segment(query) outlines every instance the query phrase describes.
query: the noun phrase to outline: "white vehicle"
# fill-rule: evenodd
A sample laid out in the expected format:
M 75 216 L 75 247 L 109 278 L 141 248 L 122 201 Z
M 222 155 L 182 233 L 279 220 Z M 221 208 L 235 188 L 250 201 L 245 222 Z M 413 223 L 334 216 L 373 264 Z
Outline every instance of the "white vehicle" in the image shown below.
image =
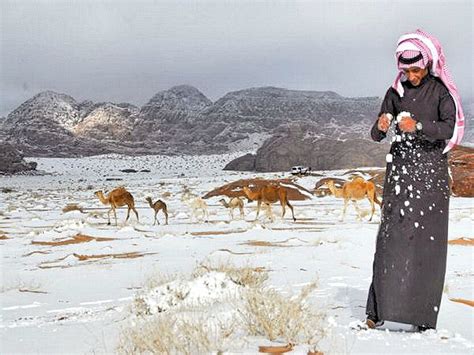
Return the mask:
M 303 175 L 308 173 L 311 169 L 311 168 L 303 166 L 293 166 L 291 170 L 291 174 L 296 175 Z

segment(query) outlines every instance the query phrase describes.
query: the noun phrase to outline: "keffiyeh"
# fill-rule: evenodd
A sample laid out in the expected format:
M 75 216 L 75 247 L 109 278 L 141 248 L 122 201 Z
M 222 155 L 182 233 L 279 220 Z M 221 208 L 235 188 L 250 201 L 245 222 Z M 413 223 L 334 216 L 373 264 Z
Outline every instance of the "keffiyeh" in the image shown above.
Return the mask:
M 461 104 L 461 100 L 456 86 L 447 67 L 443 50 L 438 40 L 434 37 L 419 29 L 414 32 L 404 35 L 399 38 L 395 55 L 399 72 L 392 86 L 402 98 L 404 94 L 404 90 L 401 81 L 404 75 L 403 69 L 413 66 L 425 67 L 430 64 L 429 69 L 431 74 L 439 78 L 447 88 L 454 101 L 456 108 L 456 123 L 453 134 L 446 147 L 442 153 L 446 153 L 452 148 L 460 143 L 464 133 L 464 116 Z

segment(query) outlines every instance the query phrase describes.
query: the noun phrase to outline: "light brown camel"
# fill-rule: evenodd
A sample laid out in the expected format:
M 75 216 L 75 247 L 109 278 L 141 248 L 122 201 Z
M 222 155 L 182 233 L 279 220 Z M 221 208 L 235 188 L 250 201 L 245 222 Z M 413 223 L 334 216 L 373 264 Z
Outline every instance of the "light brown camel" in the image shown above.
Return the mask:
M 371 205 L 371 215 L 369 221 L 371 221 L 375 211 L 375 207 L 374 202 L 381 206 L 381 202 L 377 198 L 376 193 L 376 189 L 375 184 L 371 181 L 367 181 L 361 177 L 357 177 L 352 180 L 345 183 L 341 189 L 336 188 L 332 180 L 330 180 L 326 183 L 331 192 L 335 197 L 344 199 L 344 205 L 342 217 L 342 221 L 344 219 L 348 202 L 350 200 L 352 201 L 357 212 L 359 217 L 362 218 L 359 208 L 356 201 L 366 198 L 368 199 Z
M 229 208 L 230 215 L 231 219 L 234 219 L 233 214 L 233 210 L 238 207 L 240 211 L 240 215 L 243 220 L 244 216 L 244 203 L 242 199 L 238 197 L 233 197 L 228 202 L 224 199 L 219 200 L 219 201 L 225 208 Z
M 153 225 L 157 224 L 156 223 L 160 224 L 157 218 L 157 213 L 161 210 L 162 210 L 165 216 L 165 224 L 168 225 L 168 217 L 167 206 L 165 202 L 161 200 L 160 199 L 153 203 L 151 197 L 147 197 L 146 200 L 149 204 L 151 208 L 155 211 L 154 217 L 154 221 Z
M 291 209 L 293 220 L 296 221 L 294 214 L 293 208 L 289 202 L 287 196 L 287 191 L 279 185 L 267 185 L 261 187 L 258 191 L 254 192 L 247 187 L 243 187 L 243 190 L 248 199 L 255 201 L 257 201 L 257 213 L 256 218 L 257 220 L 259 215 L 261 204 L 264 203 L 269 206 L 271 219 L 273 220 L 273 216 L 271 210 L 271 204 L 280 201 L 282 208 L 282 219 L 285 214 L 285 204 Z
M 138 214 L 135 208 L 133 195 L 123 187 L 119 187 L 114 189 L 105 197 L 102 191 L 97 191 L 94 193 L 99 199 L 103 204 L 112 206 L 108 212 L 108 225 L 110 225 L 110 212 L 113 211 L 115 219 L 115 225 L 117 226 L 116 208 L 127 205 L 128 207 L 127 216 L 125 222 L 127 222 L 130 214 L 130 210 L 133 210 L 136 215 L 138 222 L 139 220 Z

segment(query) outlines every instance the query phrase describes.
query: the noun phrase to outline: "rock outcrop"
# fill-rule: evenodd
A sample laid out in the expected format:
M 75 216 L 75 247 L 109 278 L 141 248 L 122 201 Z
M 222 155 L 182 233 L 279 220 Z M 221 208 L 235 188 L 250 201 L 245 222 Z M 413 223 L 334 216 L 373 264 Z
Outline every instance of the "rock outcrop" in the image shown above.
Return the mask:
M 353 138 L 348 138 L 341 140 L 326 138 L 321 138 L 315 126 L 301 122 L 280 128 L 278 133 L 265 141 L 263 145 L 259 148 L 255 157 L 248 156 L 238 158 L 227 165 L 226 169 L 241 168 L 245 161 L 248 168 L 252 163 L 252 158 L 256 159 L 254 171 L 264 172 L 277 171 L 289 171 L 292 166 L 299 165 L 308 166 L 315 170 L 328 170 L 359 167 L 368 167 L 385 166 L 385 156 L 389 149 L 388 145 L 376 143 L 367 139 Z
M 6 142 L 0 141 L 0 151 L 2 152 L 0 155 L 0 174 L 15 174 L 35 170 L 37 165 L 37 162 L 26 162 L 23 155 L 16 149 L 10 144 Z
M 458 146 L 449 152 L 449 162 L 452 181 L 451 188 L 452 194 L 456 196 L 467 197 L 474 197 L 474 148 L 462 146 Z

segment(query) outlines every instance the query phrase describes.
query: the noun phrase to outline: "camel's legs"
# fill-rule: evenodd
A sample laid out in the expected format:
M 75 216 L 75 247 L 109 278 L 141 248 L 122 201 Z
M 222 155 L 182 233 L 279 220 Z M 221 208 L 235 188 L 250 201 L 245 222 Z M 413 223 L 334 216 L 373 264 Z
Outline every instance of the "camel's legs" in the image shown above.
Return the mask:
M 155 220 L 153 225 L 155 225 L 157 222 L 159 226 L 159 224 L 160 224 L 157 218 L 157 215 L 158 211 L 159 210 L 155 211 Z
M 166 209 L 163 209 L 163 213 L 165 214 L 165 224 L 168 225 L 168 214 Z
M 108 225 L 110 225 L 111 224 L 110 219 L 110 212 L 111 212 L 113 208 L 111 207 L 112 208 L 108 210 Z
M 233 208 L 231 207 L 229 207 L 229 211 L 231 219 L 232 221 L 234 219 L 233 214 Z
M 258 219 L 261 205 L 261 200 L 258 200 L 257 205 L 257 212 L 255 220 L 256 220 Z
M 280 203 L 282 208 L 282 213 L 281 217 L 283 220 L 286 211 L 285 208 L 285 201 L 281 200 L 280 199 Z
M 133 210 L 137 218 L 137 221 L 139 221 L 139 218 L 138 213 L 135 208 L 136 207 L 132 207 Z
M 127 222 L 129 218 L 130 212 L 130 207 L 128 207 L 127 212 L 127 214 L 125 222 Z
M 117 220 L 116 211 L 115 207 L 112 207 L 114 215 L 115 220 L 115 224 L 117 227 Z
M 344 206 L 341 220 L 343 221 L 345 217 L 347 205 L 349 200 L 348 199 L 344 199 Z
M 286 203 L 291 210 L 292 214 L 293 220 L 296 221 L 296 219 L 294 215 L 294 212 L 293 207 L 289 202 L 287 199 Z
M 244 211 L 243 206 L 239 206 L 240 213 L 241 219 L 244 219 Z
M 374 200 L 373 197 L 369 197 L 369 199 L 371 206 L 371 215 L 369 219 L 369 221 L 371 221 L 374 214 L 375 210 Z
M 274 217 L 271 205 L 270 203 L 266 203 L 267 209 L 267 213 L 272 223 L 273 221 L 274 223 Z
M 352 202 L 354 205 L 356 211 L 360 220 L 362 220 L 362 217 L 361 212 L 358 206 L 356 201 L 354 200 L 352 200 Z

